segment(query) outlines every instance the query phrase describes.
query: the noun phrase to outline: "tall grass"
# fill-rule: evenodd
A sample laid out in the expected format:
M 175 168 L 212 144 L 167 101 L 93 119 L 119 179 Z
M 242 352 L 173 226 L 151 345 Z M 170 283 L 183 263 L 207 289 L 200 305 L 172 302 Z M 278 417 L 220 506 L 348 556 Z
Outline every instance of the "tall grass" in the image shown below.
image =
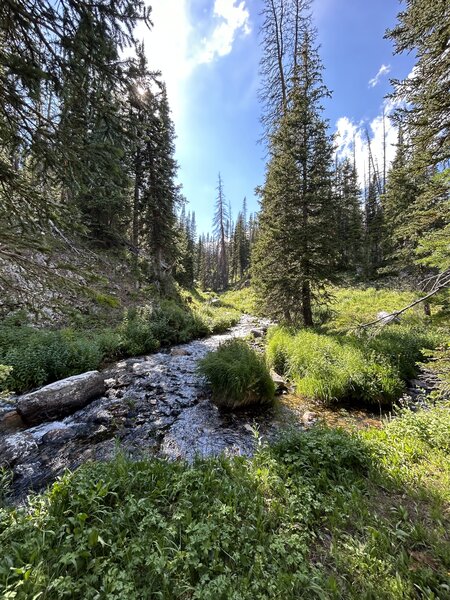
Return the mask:
M 364 333 L 356 331 L 356 324 L 373 320 L 379 310 L 393 311 L 406 304 L 414 297 L 413 293 L 371 289 L 363 290 L 335 290 L 335 303 L 324 314 L 324 322 L 319 329 L 294 331 L 276 326 L 269 332 L 267 354 L 269 363 L 276 371 L 289 377 L 295 382 L 298 393 L 331 404 L 346 400 L 368 404 L 388 405 L 400 396 L 406 380 L 413 378 L 417 372 L 417 362 L 423 360 L 427 349 L 434 349 L 445 337 L 445 331 L 432 325 L 423 313 L 415 312 L 402 318 L 401 323 L 379 329 L 373 328 Z
M 277 372 L 288 377 L 294 381 L 297 393 L 311 398 L 315 398 L 330 404 L 343 400 L 351 400 L 381 405 L 388 404 L 398 397 L 401 392 L 403 384 L 398 371 L 384 355 L 374 353 L 370 348 L 365 349 L 359 343 L 347 344 L 344 340 L 310 331 L 303 331 L 292 333 L 282 328 L 270 329 L 267 350 L 267 361 Z
M 198 370 L 208 381 L 212 389 L 212 400 L 217 406 L 233 409 L 256 404 L 260 405 L 272 402 L 275 390 L 273 381 L 263 359 L 243 340 L 233 339 L 222 344 L 215 352 L 211 352 L 199 362 Z

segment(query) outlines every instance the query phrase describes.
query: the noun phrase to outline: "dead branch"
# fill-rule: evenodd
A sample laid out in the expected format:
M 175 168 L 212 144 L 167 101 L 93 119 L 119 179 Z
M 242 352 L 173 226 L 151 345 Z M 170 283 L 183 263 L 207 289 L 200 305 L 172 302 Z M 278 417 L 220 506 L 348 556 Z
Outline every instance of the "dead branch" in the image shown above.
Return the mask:
M 400 315 L 420 303 L 425 301 L 443 289 L 450 286 L 450 274 L 449 271 L 443 281 L 440 278 L 440 283 L 435 284 L 434 288 L 429 293 L 406 306 L 399 310 L 391 313 L 368 323 L 359 325 L 357 329 L 363 329 L 381 322 L 386 322 L 392 317 L 396 317 Z

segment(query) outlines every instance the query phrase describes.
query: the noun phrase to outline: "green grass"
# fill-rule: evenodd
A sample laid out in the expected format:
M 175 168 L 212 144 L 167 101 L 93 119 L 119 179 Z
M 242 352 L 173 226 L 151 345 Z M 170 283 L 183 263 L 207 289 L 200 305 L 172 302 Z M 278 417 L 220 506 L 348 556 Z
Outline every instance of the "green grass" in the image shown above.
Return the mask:
M 330 290 L 333 298 L 325 314 L 328 319 L 327 328 L 334 331 L 343 332 L 354 329 L 357 325 L 369 322 L 375 319 L 378 312 L 383 311 L 390 313 L 406 306 L 421 296 L 421 292 L 401 291 L 389 289 L 378 289 L 370 288 L 337 288 Z M 426 318 L 421 303 L 401 316 L 402 322 L 409 325 L 419 325 L 425 322 L 431 324 L 439 319 L 445 305 L 445 296 L 438 296 L 432 300 L 432 312 L 434 316 L 432 320 Z
M 110 464 L 89 464 L 57 481 L 47 493 L 32 498 L 28 507 L 0 510 L 0 586 L 4 598 L 27 599 L 99 598 L 132 600 L 140 598 L 222 600 L 277 599 L 281 600 L 316 599 L 380 600 L 443 599 L 450 597 L 448 574 L 450 562 L 448 502 L 450 498 L 450 413 L 447 407 L 416 414 L 406 413 L 380 429 L 354 433 L 317 427 L 303 433 L 287 435 L 272 447 L 261 446 L 255 458 L 197 460 L 193 465 L 159 460 L 131 463 L 120 455 Z
M 438 305 L 433 308 L 438 325 L 425 316 L 422 309 L 403 315 L 400 323 L 387 326 L 358 330 L 356 325 L 376 319 L 377 312 L 384 310 L 391 312 L 411 302 L 415 295 L 409 292 L 370 289 L 334 290 L 334 304 L 321 310 L 322 324 L 314 330 L 291 330 L 279 327 L 272 328 L 268 335 L 267 355 L 269 363 L 276 371 L 294 381 L 298 393 L 330 404 L 348 400 L 358 403 L 388 406 L 401 395 L 405 381 L 414 377 L 417 372 L 417 362 L 425 359 L 427 353 L 448 338 L 448 329 L 439 326 L 442 308 Z
M 222 306 L 208 305 L 205 297 L 200 295 L 190 305 L 183 298 L 155 300 L 152 304 L 126 310 L 119 326 L 84 330 L 82 324 L 78 329 L 67 328 L 60 330 L 40 330 L 29 326 L 17 316 L 4 320 L 0 325 L 0 363 L 11 368 L 9 373 L 0 378 L 0 392 L 7 389 L 20 393 L 56 380 L 99 367 L 106 362 L 121 357 L 140 355 L 152 352 L 163 346 L 186 342 L 192 339 L 224 331 L 238 322 L 241 313 L 235 309 Z
M 221 301 L 223 305 L 226 305 L 238 310 L 243 313 L 255 315 L 257 312 L 255 295 L 251 287 L 246 287 L 240 290 L 231 290 L 221 295 Z
M 205 377 L 211 386 L 213 402 L 218 406 L 232 409 L 245 407 L 251 405 L 262 405 L 271 403 L 274 397 L 275 387 L 269 372 L 262 357 L 257 354 L 244 340 L 232 339 L 222 344 L 217 350 L 206 355 L 199 363 L 198 367 L 199 373 Z

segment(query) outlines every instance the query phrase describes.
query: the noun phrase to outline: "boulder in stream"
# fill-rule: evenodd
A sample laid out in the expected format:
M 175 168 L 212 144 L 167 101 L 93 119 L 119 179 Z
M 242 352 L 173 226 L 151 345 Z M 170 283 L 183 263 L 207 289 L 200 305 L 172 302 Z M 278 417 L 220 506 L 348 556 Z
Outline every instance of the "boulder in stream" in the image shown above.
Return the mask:
M 68 415 L 85 406 L 94 399 L 103 395 L 105 391 L 104 379 L 98 371 L 91 371 L 67 378 L 48 385 L 28 394 L 19 397 L 17 401 L 17 411 L 27 424 L 38 424 L 43 422 L 55 420 Z

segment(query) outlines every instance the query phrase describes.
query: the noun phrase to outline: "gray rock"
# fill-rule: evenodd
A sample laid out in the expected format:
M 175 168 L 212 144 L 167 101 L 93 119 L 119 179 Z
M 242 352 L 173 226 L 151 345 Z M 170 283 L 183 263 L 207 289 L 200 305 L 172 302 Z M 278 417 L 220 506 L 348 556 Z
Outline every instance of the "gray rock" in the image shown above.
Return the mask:
M 282 393 L 284 391 L 288 390 L 288 387 L 284 379 L 273 370 L 270 370 L 270 375 L 275 385 L 275 393 L 278 394 Z
M 305 425 L 310 425 L 314 423 L 317 419 L 317 414 L 311 411 L 306 411 L 303 415 L 302 420 Z
M 191 353 L 187 350 L 183 348 L 173 348 L 171 351 L 171 356 L 177 357 L 180 356 L 189 356 Z
M 390 313 L 386 311 L 379 311 L 377 315 L 377 319 L 382 320 L 384 324 L 388 325 L 386 324 L 398 323 L 400 322 L 400 318 L 398 315 Z
M 57 419 L 70 414 L 83 407 L 92 400 L 104 394 L 105 386 L 103 378 L 98 371 L 91 371 L 58 381 L 18 398 L 17 405 L 17 411 L 27 424 L 36 424 Z

